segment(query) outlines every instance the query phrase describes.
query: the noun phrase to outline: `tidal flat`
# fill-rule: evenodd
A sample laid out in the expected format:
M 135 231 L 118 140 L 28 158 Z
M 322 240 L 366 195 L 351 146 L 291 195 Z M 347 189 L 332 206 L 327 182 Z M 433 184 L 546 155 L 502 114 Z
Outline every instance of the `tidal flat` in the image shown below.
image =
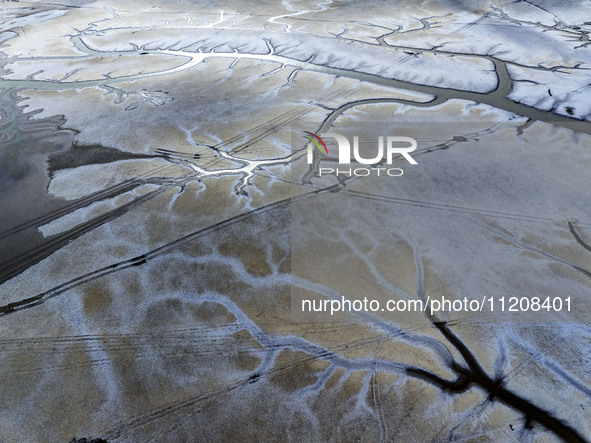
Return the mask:
M 110 442 L 181 441 L 591 441 L 591 86 L 591 6 L 578 2 L 477 0 L 228 2 L 67 0 L 59 2 L 0 2 L 0 441 L 106 441 Z M 325 306 L 366 299 L 377 309 L 305 312 L 305 299 Z M 359 161 L 387 151 L 389 135 L 417 141 L 409 154 Z M 340 164 L 343 146 L 334 135 L 349 139 L 355 162 Z M 434 300 L 458 301 L 465 308 L 432 311 Z M 388 167 L 404 173 L 387 175 Z

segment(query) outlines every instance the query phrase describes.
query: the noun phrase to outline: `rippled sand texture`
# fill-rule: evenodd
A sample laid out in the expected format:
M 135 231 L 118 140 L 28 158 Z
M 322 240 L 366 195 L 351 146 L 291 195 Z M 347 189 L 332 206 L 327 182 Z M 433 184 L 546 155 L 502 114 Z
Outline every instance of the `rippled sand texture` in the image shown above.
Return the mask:
M 591 441 L 591 251 L 590 134 L 591 7 L 581 2 L 523 1 L 326 2 L 267 2 L 0 2 L 0 440 L 33 442 L 99 438 L 109 441 Z M 573 310 L 508 317 L 491 312 L 404 315 L 352 314 L 338 319 L 297 317 L 291 295 L 305 293 L 320 299 L 367 297 L 383 300 L 506 296 L 571 297 Z M 306 163 L 303 132 L 347 132 L 354 128 L 367 139 L 399 131 L 418 140 L 414 167 L 398 157 L 393 166 L 404 168 L 402 177 L 316 178 Z M 336 157 L 315 155 L 313 167 L 334 167 Z

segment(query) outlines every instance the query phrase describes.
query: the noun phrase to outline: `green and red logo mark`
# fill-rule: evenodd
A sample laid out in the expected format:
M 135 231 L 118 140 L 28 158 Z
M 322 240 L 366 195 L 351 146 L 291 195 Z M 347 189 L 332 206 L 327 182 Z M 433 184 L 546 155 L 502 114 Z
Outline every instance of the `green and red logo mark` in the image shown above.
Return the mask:
M 348 138 L 341 134 L 335 132 L 333 133 L 325 133 L 319 134 L 324 138 L 328 137 L 336 140 L 338 147 L 338 164 L 352 164 L 351 153 L 356 161 L 361 164 L 372 165 L 381 162 L 385 157 L 387 164 L 392 164 L 394 155 L 399 154 L 412 165 L 417 165 L 417 163 L 410 155 L 417 147 L 417 142 L 414 138 L 402 136 L 378 136 L 377 150 L 376 154 L 369 158 L 361 155 L 358 136 L 354 136 L 352 147 Z M 328 150 L 322 138 L 314 133 L 307 131 L 303 131 L 311 137 L 305 136 L 304 137 L 315 144 L 322 155 L 328 154 Z M 308 144 L 307 151 L 307 160 L 308 164 L 313 164 L 313 148 L 312 144 Z
M 335 132 L 323 133 L 319 136 L 309 131 L 305 131 L 304 137 L 311 142 L 307 144 L 307 163 L 310 165 L 314 164 L 314 144 L 318 149 L 321 155 L 328 155 L 328 149 L 322 138 L 332 138 L 337 142 L 338 150 L 338 165 L 350 165 L 354 162 L 363 165 L 367 165 L 372 167 L 351 168 L 343 170 L 336 168 L 318 167 L 318 175 L 333 174 L 336 170 L 336 175 L 365 176 L 375 173 L 379 176 L 381 170 L 390 176 L 399 176 L 403 174 L 403 170 L 399 168 L 383 168 L 378 166 L 385 163 L 392 166 L 395 154 L 401 155 L 410 165 L 417 165 L 416 161 L 410 155 L 417 147 L 417 142 L 414 138 L 403 136 L 379 136 L 376 148 L 371 149 L 368 154 L 368 149 L 360 150 L 359 136 L 354 136 L 352 145 L 346 136 Z
M 321 144 L 325 151 L 328 156 L 328 151 L 326 145 L 322 139 L 320 137 L 313 133 L 308 131 L 303 131 L 307 134 L 311 136 L 312 137 L 303 136 L 307 139 L 314 143 L 318 148 L 321 154 L 324 154 L 320 145 Z M 320 144 L 318 142 L 319 140 Z

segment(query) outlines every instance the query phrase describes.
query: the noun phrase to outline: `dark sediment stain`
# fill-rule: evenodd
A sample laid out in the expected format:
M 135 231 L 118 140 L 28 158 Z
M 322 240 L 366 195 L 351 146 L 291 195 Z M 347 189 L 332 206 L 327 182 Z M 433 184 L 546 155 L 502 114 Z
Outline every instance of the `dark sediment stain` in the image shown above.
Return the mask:
M 234 239 L 219 246 L 219 252 L 226 256 L 230 256 L 238 258 L 242 262 L 249 273 L 258 276 L 266 276 L 271 274 L 272 270 L 267 260 L 265 250 L 257 245 L 261 241 L 255 238 L 247 238 L 243 239 Z
M 87 289 L 84 296 L 83 302 L 84 312 L 87 314 L 95 314 L 103 311 L 108 308 L 112 301 L 111 296 L 108 290 L 104 288 L 97 285 L 94 285 Z
M 128 153 L 115 148 L 107 147 L 99 145 L 83 145 L 73 142 L 70 148 L 66 150 L 49 156 L 48 163 L 48 169 L 51 177 L 58 170 L 66 169 L 95 164 L 104 164 L 124 160 L 143 159 L 154 158 L 154 155 Z

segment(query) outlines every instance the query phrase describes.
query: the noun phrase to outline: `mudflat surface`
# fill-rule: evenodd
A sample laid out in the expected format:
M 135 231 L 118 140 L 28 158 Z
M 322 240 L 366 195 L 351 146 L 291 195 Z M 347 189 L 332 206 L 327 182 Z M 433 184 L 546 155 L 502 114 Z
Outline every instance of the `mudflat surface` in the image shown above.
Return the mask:
M 591 8 L 579 2 L 526 1 L 274 2 L 122 1 L 0 2 L 0 441 L 70 441 L 75 438 L 139 441 L 591 441 L 591 92 Z M 374 148 L 379 136 L 406 136 L 416 139 L 415 165 L 398 155 L 390 165 L 380 160 L 369 175 L 342 172 L 332 132 Z M 380 304 L 378 309 L 303 312 L 303 300 L 316 300 L 317 306 L 365 298 Z M 305 138 L 308 131 L 328 142 L 324 153 Z M 459 309 L 430 309 L 443 300 L 457 301 Z M 379 167 L 404 171 L 399 176 L 375 173 Z M 382 309 L 395 302 L 398 312 Z

